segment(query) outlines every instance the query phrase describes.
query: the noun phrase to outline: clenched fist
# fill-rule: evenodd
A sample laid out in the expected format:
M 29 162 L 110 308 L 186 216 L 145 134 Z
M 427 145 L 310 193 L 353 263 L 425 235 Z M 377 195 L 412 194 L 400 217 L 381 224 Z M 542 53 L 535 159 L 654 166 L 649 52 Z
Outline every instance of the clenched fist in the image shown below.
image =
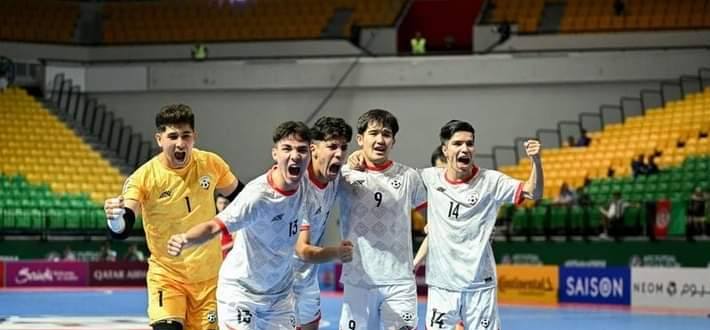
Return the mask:
M 168 254 L 174 256 L 179 256 L 182 250 L 188 245 L 188 241 L 185 234 L 181 232 L 181 234 L 172 235 L 168 242 Z
M 125 212 L 124 206 L 124 201 L 123 196 L 117 196 L 119 197 L 107 199 L 104 204 L 105 215 L 107 220 L 114 220 L 119 218 L 123 216 Z
M 346 263 L 352 261 L 352 254 L 353 246 L 352 242 L 347 240 L 343 240 L 338 247 L 338 258 L 344 263 Z
M 530 139 L 532 140 L 527 140 L 524 144 L 525 149 L 527 156 L 531 158 L 535 158 L 539 157 L 541 146 L 540 142 L 538 140 L 534 140 Z

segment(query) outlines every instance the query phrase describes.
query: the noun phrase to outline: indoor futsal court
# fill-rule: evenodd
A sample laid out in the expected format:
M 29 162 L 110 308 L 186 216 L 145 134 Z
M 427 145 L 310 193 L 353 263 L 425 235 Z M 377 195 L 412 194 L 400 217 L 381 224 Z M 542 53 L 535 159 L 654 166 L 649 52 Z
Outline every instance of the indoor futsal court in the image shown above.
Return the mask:
M 147 320 L 145 316 L 146 298 L 144 289 L 102 288 L 104 289 L 74 290 L 51 289 L 47 290 L 6 290 L 0 292 L 0 329 L 41 329 L 45 330 L 92 329 L 150 329 L 146 325 Z M 558 330 L 576 329 L 583 330 L 610 329 L 635 330 L 704 330 L 710 328 L 710 315 L 685 316 L 681 315 L 666 315 L 662 311 L 650 312 L 632 312 L 623 307 L 585 306 L 531 307 L 502 305 L 500 313 L 504 330 L 520 330 L 535 329 Z M 336 330 L 340 312 L 341 300 L 338 294 L 324 293 L 322 298 L 323 314 L 321 329 L 328 330 Z M 419 315 L 424 315 L 425 299 L 420 297 Z M 425 329 L 424 319 L 419 321 L 419 329 Z
M 313 330 L 320 309 L 322 330 L 441 329 L 454 313 L 470 322 L 466 330 L 710 330 L 710 0 L 0 0 L 0 330 L 184 330 L 238 328 Z M 294 304 L 283 296 L 293 292 Z

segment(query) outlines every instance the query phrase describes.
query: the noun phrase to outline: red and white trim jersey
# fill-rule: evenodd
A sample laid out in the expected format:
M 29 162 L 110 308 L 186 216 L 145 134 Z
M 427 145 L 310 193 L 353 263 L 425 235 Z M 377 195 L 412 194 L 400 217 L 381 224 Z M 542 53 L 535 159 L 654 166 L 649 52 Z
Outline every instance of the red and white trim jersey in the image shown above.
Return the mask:
M 218 221 L 231 232 L 236 232 L 234 247 L 228 254 L 220 270 L 220 284 L 239 286 L 249 293 L 257 295 L 276 295 L 288 292 L 293 282 L 293 269 L 292 265 L 295 243 L 298 236 L 300 222 L 309 206 L 307 198 L 308 194 L 307 189 L 304 185 L 305 181 L 301 181 L 297 189 L 292 191 L 283 191 L 274 186 L 270 179 L 271 171 L 248 183 L 244 189 L 226 209 L 217 215 Z
M 428 248 L 426 274 L 426 281 L 428 285 L 455 291 L 470 291 L 495 286 L 495 264 L 491 261 L 494 257 L 489 246 L 489 239 L 494 228 L 499 207 L 505 203 L 519 203 L 522 199 L 522 183 L 497 171 L 474 167 L 470 177 L 454 182 L 445 177 L 445 169 L 437 168 L 428 168 L 421 171 L 421 176 L 428 190 Z
M 405 284 L 414 280 L 412 259 L 411 210 L 426 207 L 426 189 L 417 171 L 404 165 L 391 161 L 377 168 L 369 168 L 362 172 L 352 170 L 347 165 L 343 167 L 338 197 L 340 209 L 342 237 L 353 242 L 353 260 L 343 266 L 342 283 L 365 288 L 384 285 Z

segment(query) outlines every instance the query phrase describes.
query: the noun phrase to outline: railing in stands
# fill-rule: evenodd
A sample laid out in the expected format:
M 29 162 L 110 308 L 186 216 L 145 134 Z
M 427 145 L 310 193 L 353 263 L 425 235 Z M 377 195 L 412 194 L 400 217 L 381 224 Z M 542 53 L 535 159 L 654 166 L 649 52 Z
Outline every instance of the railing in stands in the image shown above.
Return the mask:
M 99 142 L 105 149 L 109 151 L 130 170 L 134 170 L 158 152 L 157 148 L 153 148 L 151 141 L 143 139 L 141 133 L 134 133 L 132 127 L 125 124 L 123 119 L 118 117 L 95 99 L 82 92 L 78 86 L 74 85 L 71 79 L 67 79 L 63 74 L 58 74 L 54 78 L 49 99 L 56 107 L 60 117 L 83 134 Z
M 557 129 L 541 129 L 536 132 L 538 140 L 542 134 L 556 133 L 561 147 L 563 140 L 563 126 L 573 125 L 579 127 L 579 135 L 583 130 L 591 132 L 601 130 L 609 123 L 624 123 L 628 117 L 636 115 L 644 115 L 648 109 L 665 107 L 669 102 L 685 98 L 689 93 L 702 92 L 705 88 L 710 86 L 710 68 L 699 68 L 696 75 L 682 75 L 677 80 L 659 82 L 659 90 L 649 89 L 641 89 L 638 97 L 621 97 L 618 105 L 612 105 L 606 104 L 599 107 L 597 112 L 583 112 L 579 114 L 578 121 L 561 121 L 557 123 Z M 520 155 L 525 153 L 522 143 L 529 138 L 523 137 L 516 137 L 512 146 L 503 146 L 497 145 L 492 147 L 492 161 L 497 169 L 500 165 L 517 164 L 520 160 Z M 500 151 L 514 150 L 514 162 L 501 162 Z M 599 124 L 591 127 L 589 119 L 593 119 L 594 124 Z M 612 112 L 618 113 L 618 118 L 614 118 Z M 633 105 L 639 104 L 635 112 Z

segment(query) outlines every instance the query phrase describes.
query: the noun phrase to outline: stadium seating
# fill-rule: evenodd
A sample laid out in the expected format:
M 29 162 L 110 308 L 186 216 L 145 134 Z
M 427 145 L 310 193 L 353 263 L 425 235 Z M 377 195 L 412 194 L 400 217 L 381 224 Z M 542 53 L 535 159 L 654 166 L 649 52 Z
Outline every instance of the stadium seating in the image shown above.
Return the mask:
M 350 34 L 350 26 L 381 26 L 392 25 L 406 0 L 342 0 L 330 1 L 308 0 L 272 0 L 237 2 L 226 1 L 165 0 L 146 2 L 116 2 L 104 4 L 104 12 L 103 41 L 108 44 L 143 43 L 165 43 L 264 40 L 305 39 L 317 39 L 337 9 L 351 9 L 353 14 L 343 33 L 344 37 Z
M 651 30 L 674 30 L 705 29 L 710 28 L 710 5 L 704 0 L 678 0 L 674 1 L 658 0 L 625 0 L 623 7 L 615 7 L 615 0 L 568 0 L 554 2 L 564 6 L 564 13 L 560 22 L 559 31 L 563 33 L 603 32 Z M 495 0 L 490 2 L 488 22 L 495 24 L 505 22 L 516 24 L 520 33 L 532 33 L 537 31 L 545 4 L 542 0 L 527 1 L 523 0 Z
M 518 25 L 519 32 L 526 33 L 535 32 L 539 24 L 544 5 L 544 0 L 496 0 L 491 2 L 492 13 L 491 14 L 491 23 L 499 23 L 506 22 Z
M 53 229 L 97 229 L 103 227 L 103 201 L 120 191 L 124 177 L 99 154 L 86 144 L 58 119 L 23 90 L 16 88 L 11 88 L 0 94 L 0 142 L 4 146 L 0 151 L 0 157 L 4 160 L 0 164 L 0 185 L 3 189 L 0 193 L 0 205 L 3 229 L 30 230 Z
M 73 43 L 75 27 L 79 16 L 79 2 L 43 0 L 2 0 L 0 4 L 0 40 L 9 40 L 39 42 Z
M 610 167 L 614 172 L 616 177 L 629 177 L 631 173 L 630 163 L 633 158 L 640 154 L 648 155 L 656 151 L 663 152 L 657 161 L 660 168 L 669 170 L 669 174 L 680 170 L 670 170 L 675 167 L 680 166 L 688 156 L 710 154 L 710 138 L 706 137 L 700 138 L 700 133 L 710 133 L 710 87 L 703 92 L 689 95 L 683 100 L 670 102 L 663 108 L 649 109 L 644 116 L 628 117 L 624 123 L 606 125 L 601 132 L 588 133 L 593 143 L 588 147 L 572 147 L 545 149 L 542 154 L 546 172 L 546 184 L 544 196 L 550 199 L 557 197 L 561 184 L 566 182 L 576 189 L 584 184 L 586 178 L 595 179 L 605 178 Z M 516 178 L 523 179 L 527 178 L 530 166 L 529 159 L 525 158 L 518 164 L 510 166 L 501 166 L 500 170 Z M 656 198 L 660 194 L 652 194 L 642 187 L 627 191 L 646 195 L 643 200 Z M 601 193 L 609 196 L 612 190 L 605 190 Z M 633 189 L 620 186 L 615 188 Z
M 702 92 L 687 95 L 684 99 L 667 103 L 665 107 L 647 110 L 645 115 L 626 118 L 624 123 L 607 125 L 601 132 L 588 133 L 592 141 L 589 147 L 569 147 L 544 149 L 542 155 L 545 171 L 545 181 L 544 200 L 536 206 L 529 204 L 513 211 L 511 219 L 514 233 L 525 235 L 576 234 L 580 233 L 597 234 L 600 227 L 601 215 L 597 208 L 608 203 L 613 192 L 621 192 L 624 199 L 632 204 L 626 210 L 621 225 L 626 235 L 642 234 L 646 212 L 645 203 L 666 200 L 671 202 L 669 235 L 680 235 L 684 233 L 685 214 L 691 192 L 698 186 L 707 191 L 710 187 L 710 109 L 710 87 Z M 587 179 L 592 179 L 584 190 L 591 200 L 591 204 L 571 207 L 559 207 L 550 201 L 556 198 L 564 181 L 576 189 L 582 187 Z M 655 152 L 662 152 L 657 162 L 662 171 L 654 175 L 641 175 L 635 178 L 631 176 L 630 161 L 640 154 L 649 155 Z M 524 181 L 530 172 L 530 161 L 526 158 L 514 166 L 500 166 L 499 170 Z M 616 174 L 612 177 L 606 177 L 610 168 Z
M 654 30 L 691 29 L 710 28 L 710 16 L 707 11 L 709 7 L 704 0 L 678 0 L 674 1 L 656 0 L 630 0 L 624 1 L 625 5 L 622 13 L 616 13 L 614 6 L 614 0 L 568 0 L 560 27 L 561 32 L 596 32 L 619 31 Z

